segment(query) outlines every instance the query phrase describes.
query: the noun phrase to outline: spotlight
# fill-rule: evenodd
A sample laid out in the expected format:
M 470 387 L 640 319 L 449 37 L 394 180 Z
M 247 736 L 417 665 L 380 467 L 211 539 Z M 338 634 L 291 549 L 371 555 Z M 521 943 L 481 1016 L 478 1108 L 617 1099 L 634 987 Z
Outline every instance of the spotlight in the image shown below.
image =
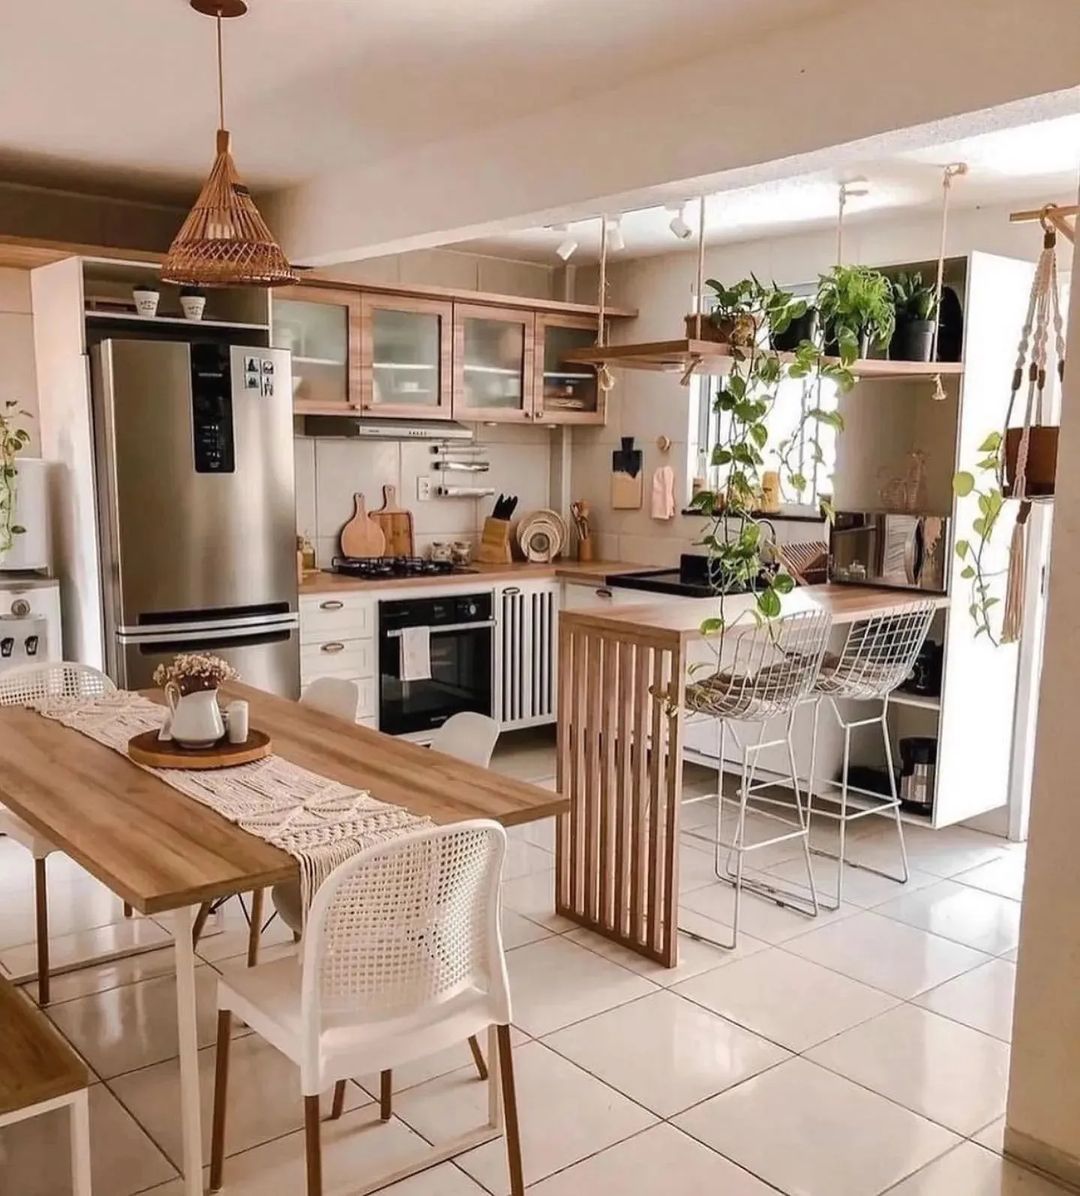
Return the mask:
M 673 234 L 681 240 L 688 239 L 692 234 L 692 230 L 685 218 L 686 203 L 675 206 L 667 206 L 666 211 L 674 213 L 668 226 Z
M 578 248 L 578 241 L 571 235 L 567 235 L 556 248 L 556 252 L 560 259 L 566 263 Z
M 609 250 L 613 252 L 619 252 L 625 249 L 625 242 L 621 228 L 621 217 L 608 218 L 607 227 L 607 241 Z

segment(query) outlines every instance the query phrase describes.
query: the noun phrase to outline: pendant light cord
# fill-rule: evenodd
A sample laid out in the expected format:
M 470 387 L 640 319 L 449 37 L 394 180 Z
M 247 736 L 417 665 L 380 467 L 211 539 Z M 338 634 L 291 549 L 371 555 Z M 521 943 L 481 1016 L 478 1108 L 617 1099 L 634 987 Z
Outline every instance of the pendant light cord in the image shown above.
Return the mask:
M 223 63 L 222 34 L 222 17 L 220 7 L 216 16 L 217 50 L 218 89 L 219 97 L 219 129 L 225 130 L 224 104 Z

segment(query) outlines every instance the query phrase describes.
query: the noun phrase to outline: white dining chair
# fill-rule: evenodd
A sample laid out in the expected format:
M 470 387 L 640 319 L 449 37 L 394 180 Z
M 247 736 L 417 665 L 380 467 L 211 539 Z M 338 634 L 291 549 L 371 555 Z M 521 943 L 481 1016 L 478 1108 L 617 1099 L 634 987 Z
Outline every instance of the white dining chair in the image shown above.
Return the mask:
M 498 1135 L 504 1118 L 511 1196 L 522 1196 L 524 1185 L 510 1039 L 511 1003 L 500 925 L 500 886 L 507 836 L 496 822 L 476 820 L 411 833 L 361 852 L 335 869 L 315 894 L 308 916 L 301 957 L 289 956 L 252 968 L 227 971 L 219 978 L 217 1044 L 210 1175 L 210 1191 L 220 1191 L 223 1180 L 231 1019 L 233 1014 L 299 1066 L 304 1106 L 308 1196 L 322 1196 L 320 1094 L 334 1086 L 332 1120 L 342 1114 L 347 1079 L 380 1072 L 380 1116 L 386 1122 L 392 1116 L 391 1069 L 434 1054 L 486 1029 L 493 1044 L 488 1124 L 442 1146 L 410 1168 L 365 1185 L 367 1191 L 434 1165 Z
M 312 681 L 305 689 L 300 699 L 300 703 L 327 714 L 355 723 L 358 716 L 361 696 L 359 687 L 355 681 L 336 677 L 320 677 Z
M 499 735 L 499 724 L 489 716 L 473 712 L 459 712 L 451 717 L 437 729 L 430 743 L 430 748 L 483 768 L 489 766 Z
M 114 691 L 116 687 L 107 676 L 91 666 L 70 662 L 27 664 L 0 672 L 0 706 L 26 705 L 52 697 L 79 698 L 98 697 Z M 59 848 L 6 808 L 0 805 L 0 831 L 31 852 L 34 862 L 38 989 L 38 1002 L 43 1006 L 50 1002 L 47 876 L 47 857 Z

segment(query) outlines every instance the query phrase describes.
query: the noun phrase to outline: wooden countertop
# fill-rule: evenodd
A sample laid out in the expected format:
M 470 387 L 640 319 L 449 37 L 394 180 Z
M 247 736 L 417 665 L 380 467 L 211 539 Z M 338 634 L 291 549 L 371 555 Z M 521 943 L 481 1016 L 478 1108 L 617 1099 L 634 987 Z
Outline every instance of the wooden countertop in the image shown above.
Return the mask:
M 706 598 L 618 607 L 610 609 L 561 612 L 560 619 L 581 625 L 616 630 L 620 628 L 687 640 L 701 637 L 700 626 L 703 620 L 717 614 L 716 598 Z M 917 602 L 928 601 L 938 608 L 948 607 L 948 596 L 870 586 L 830 584 L 798 587 L 783 600 L 783 613 L 792 613 L 817 607 L 828 610 L 836 624 L 847 624 L 866 618 L 895 611 Z M 739 595 L 728 600 L 730 619 L 749 604 L 749 595 Z
M 31 710 L 14 706 L 0 708 L 0 801 L 142 913 L 158 913 L 296 878 L 298 865 L 290 855 L 243 830 L 112 749 Z M 556 793 L 345 721 L 244 685 L 231 684 L 223 692 L 249 700 L 252 724 L 272 735 L 274 753 L 323 776 L 348 784 L 441 824 L 476 818 L 491 818 L 509 826 L 561 813 L 567 805 Z M 149 697 L 161 700 L 160 691 L 147 691 Z
M 608 561 L 581 562 L 560 560 L 549 564 L 537 564 L 526 562 L 513 562 L 509 564 L 493 564 L 473 563 L 470 567 L 474 572 L 439 576 L 366 580 L 325 572 L 309 575 L 299 588 L 299 596 L 339 592 L 360 592 L 443 585 L 466 585 L 470 582 L 541 580 L 551 578 L 586 584 L 597 584 L 610 575 L 648 569 L 647 565 Z

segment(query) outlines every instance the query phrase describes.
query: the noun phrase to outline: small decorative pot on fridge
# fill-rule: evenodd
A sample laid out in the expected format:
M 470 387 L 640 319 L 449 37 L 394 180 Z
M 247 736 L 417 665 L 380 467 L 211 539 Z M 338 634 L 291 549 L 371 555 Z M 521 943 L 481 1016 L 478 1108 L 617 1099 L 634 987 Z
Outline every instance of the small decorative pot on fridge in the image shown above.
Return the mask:
M 133 296 L 137 315 L 152 318 L 156 316 L 161 294 L 156 287 L 144 283 L 133 288 Z
M 168 681 L 164 689 L 171 713 L 170 732 L 171 738 L 183 747 L 194 749 L 203 749 L 214 745 L 224 737 L 225 729 L 219 704 L 217 689 L 209 689 L 183 694 L 176 681 Z
M 192 321 L 202 321 L 206 303 L 206 296 L 198 287 L 183 287 L 180 292 L 180 304 L 185 318 Z

